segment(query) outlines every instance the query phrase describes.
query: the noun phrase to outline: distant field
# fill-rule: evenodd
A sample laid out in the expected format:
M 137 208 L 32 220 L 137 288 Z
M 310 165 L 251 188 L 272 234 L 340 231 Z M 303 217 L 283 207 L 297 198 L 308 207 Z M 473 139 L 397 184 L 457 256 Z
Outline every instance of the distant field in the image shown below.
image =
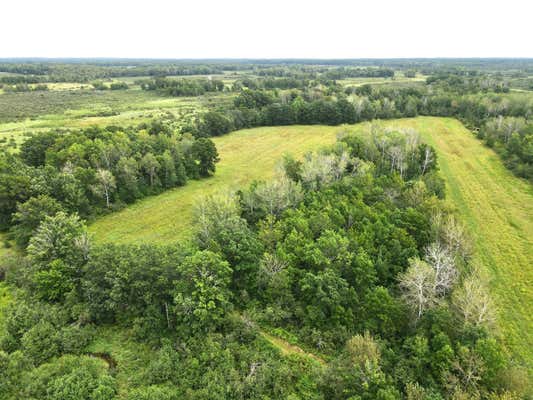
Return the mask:
M 27 133 L 44 131 L 57 128 L 81 128 L 94 125 L 104 126 L 113 124 L 122 126 L 135 125 L 151 119 L 160 113 L 169 111 L 179 118 L 195 113 L 216 103 L 226 101 L 227 94 L 210 95 L 199 97 L 162 97 L 153 93 L 139 90 L 105 91 L 83 90 L 58 91 L 23 93 L 0 94 L 0 139 L 7 140 L 14 138 L 16 142 L 21 142 Z
M 423 75 L 419 74 L 412 78 L 406 77 L 403 74 L 397 73 L 394 78 L 382 78 L 384 77 L 368 78 L 364 77 L 360 78 L 346 78 L 337 81 L 344 86 L 361 86 L 366 84 L 379 85 L 395 85 L 409 83 L 414 83 L 425 82 L 427 77 Z
M 243 130 L 214 139 L 221 158 L 215 175 L 209 179 L 198 181 L 190 181 L 186 186 L 166 192 L 158 196 L 145 199 L 121 211 L 102 218 L 90 227 L 97 241 L 110 241 L 118 243 L 155 241 L 161 243 L 168 243 L 188 236 L 191 229 L 191 213 L 194 203 L 204 194 L 227 190 L 238 189 L 256 179 L 266 179 L 274 173 L 275 167 L 284 153 L 288 152 L 296 156 L 301 156 L 306 152 L 334 142 L 340 127 L 306 126 L 291 126 L 287 127 L 267 127 Z
M 525 361 L 533 372 L 533 287 L 533 188 L 527 183 L 517 178 L 504 167 L 495 153 L 484 146 L 457 120 L 445 118 L 419 117 L 420 118 L 386 121 L 387 125 L 416 128 L 429 143 L 435 146 L 439 154 L 440 166 L 447 183 L 448 200 L 457 208 L 475 243 L 476 253 L 474 262 L 481 265 L 491 283 L 491 290 L 498 308 L 502 339 L 511 350 Z M 191 209 L 201 195 L 241 187 L 254 179 L 265 179 L 272 175 L 275 165 L 283 153 L 287 152 L 300 156 L 309 150 L 334 142 L 339 127 L 319 126 L 264 127 L 244 130 L 215 139 L 221 158 L 216 175 L 210 179 L 190 182 L 187 186 L 142 201 L 122 211 L 102 218 L 90 227 L 97 242 L 134 243 L 150 242 L 167 243 L 188 237 L 191 231 Z M 355 129 L 367 129 L 368 124 L 358 124 Z

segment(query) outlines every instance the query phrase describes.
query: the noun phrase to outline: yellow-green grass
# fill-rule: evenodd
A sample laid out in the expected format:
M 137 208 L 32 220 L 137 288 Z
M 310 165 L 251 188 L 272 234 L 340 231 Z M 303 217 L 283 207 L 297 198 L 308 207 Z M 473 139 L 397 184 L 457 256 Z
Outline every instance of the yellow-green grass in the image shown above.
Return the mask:
M 261 330 L 260 333 L 269 343 L 280 351 L 282 355 L 297 355 L 306 357 L 311 359 L 317 362 L 322 365 L 326 365 L 326 361 L 322 358 L 312 353 L 307 352 L 298 346 L 290 343 L 286 340 L 276 336 L 274 336 L 266 332 Z
M 497 310 L 501 338 L 509 350 L 533 371 L 533 252 L 533 187 L 515 176 L 505 168 L 497 155 L 478 140 L 457 120 L 449 118 L 419 117 L 420 118 L 385 121 L 385 125 L 417 129 L 424 139 L 437 149 L 441 171 L 446 181 L 448 201 L 456 207 L 472 238 L 475 249 L 474 263 L 480 265 L 490 282 L 490 287 Z M 142 201 L 117 213 L 99 219 L 90 228 L 97 242 L 134 243 L 152 242 L 157 243 L 168 243 L 188 237 L 192 231 L 191 216 L 194 204 L 202 196 L 213 192 L 234 190 L 256 179 L 266 179 L 274 174 L 274 167 L 283 153 L 287 152 L 299 156 L 310 150 L 333 142 L 340 127 L 312 126 L 258 128 L 240 131 L 215 139 L 221 158 L 215 176 L 206 180 L 192 181 L 188 185 Z M 350 129 L 368 130 L 368 124 L 353 125 Z
M 274 174 L 276 165 L 284 153 L 290 153 L 297 157 L 301 157 L 305 153 L 324 145 L 334 143 L 339 127 L 307 126 L 291 126 L 287 127 L 267 127 L 243 130 L 213 139 L 221 156 L 214 177 L 198 181 L 190 181 L 186 186 L 169 191 L 157 196 L 145 199 L 123 210 L 100 219 L 90 227 L 96 242 L 135 243 L 152 242 L 167 243 L 188 237 L 191 231 L 191 222 L 193 206 L 201 196 L 220 191 L 229 191 L 241 188 L 254 180 L 267 179 Z
M 533 371 L 533 187 L 525 181 L 517 178 L 507 169 L 493 151 L 485 147 L 465 128 L 457 121 L 452 119 L 430 120 L 425 118 L 420 120 L 420 131 L 425 133 L 424 138 L 436 148 L 440 158 L 441 169 L 446 180 L 448 197 L 452 201 L 468 228 L 475 244 L 475 261 L 481 265 L 490 280 L 490 286 L 498 312 L 501 331 L 503 340 L 514 353 L 522 358 L 532 373 Z
M 48 90 L 63 91 L 68 91 L 84 89 L 91 89 L 93 85 L 85 83 L 69 82 L 51 82 L 49 83 L 45 83 L 48 88 Z

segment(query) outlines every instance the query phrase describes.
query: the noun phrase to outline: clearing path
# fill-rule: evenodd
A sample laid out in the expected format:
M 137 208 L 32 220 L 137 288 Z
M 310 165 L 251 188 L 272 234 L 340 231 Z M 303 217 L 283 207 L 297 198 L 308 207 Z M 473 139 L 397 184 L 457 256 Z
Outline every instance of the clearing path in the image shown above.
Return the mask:
M 303 355 L 312 359 L 322 365 L 326 364 L 325 360 L 314 354 L 305 351 L 298 346 L 294 345 L 283 339 L 274 336 L 264 331 L 260 331 L 261 335 L 270 343 L 275 347 L 279 349 L 283 355 L 292 354 L 296 354 Z

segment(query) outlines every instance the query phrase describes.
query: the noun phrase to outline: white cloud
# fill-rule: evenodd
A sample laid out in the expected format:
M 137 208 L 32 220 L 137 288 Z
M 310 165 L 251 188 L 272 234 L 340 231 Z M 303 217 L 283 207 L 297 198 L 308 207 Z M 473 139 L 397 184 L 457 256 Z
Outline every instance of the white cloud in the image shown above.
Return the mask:
M 21 0 L 4 2 L 0 7 L 0 57 L 134 57 L 179 58 L 281 58 L 286 57 L 317 58 L 407 57 L 533 57 L 529 19 L 533 13 L 533 2 L 527 0 L 487 1 L 376 0 L 356 1 L 331 0 L 317 1 L 271 0 L 267 1 L 239 0 L 138 1 L 108 0 L 76 1 L 72 0 Z

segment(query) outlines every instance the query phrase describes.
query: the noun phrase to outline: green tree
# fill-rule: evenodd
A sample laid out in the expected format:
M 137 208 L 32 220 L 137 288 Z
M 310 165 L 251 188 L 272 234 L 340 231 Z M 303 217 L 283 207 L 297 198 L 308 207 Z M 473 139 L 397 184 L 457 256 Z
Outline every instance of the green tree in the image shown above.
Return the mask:
M 22 163 L 14 158 L 14 156 L 8 154 L 0 155 L 0 229 L 7 229 L 11 224 L 12 215 L 16 210 L 18 203 L 22 203 L 29 199 L 33 193 L 31 182 L 31 177 L 25 173 L 26 169 Z
M 219 161 L 218 152 L 214 143 L 210 139 L 206 138 L 199 138 L 193 143 L 191 151 L 194 159 L 197 165 L 200 176 L 206 177 L 214 173 L 216 168 L 215 164 Z
M 141 160 L 140 164 L 143 169 L 148 176 L 149 180 L 149 185 L 152 186 L 155 184 L 156 176 L 157 178 L 157 173 L 160 168 L 160 164 L 157 159 L 155 155 L 151 153 L 147 153 Z
M 59 212 L 53 216 L 46 216 L 30 240 L 28 248 L 28 254 L 33 261 L 45 263 L 58 259 L 68 262 L 74 263 L 79 262 L 83 252 L 79 245 L 79 239 L 87 234 L 85 226 L 77 215 L 69 215 L 64 212 Z
M 226 314 L 231 308 L 231 293 L 229 286 L 231 282 L 232 270 L 227 262 L 222 260 L 220 256 L 210 251 L 200 251 L 184 260 L 181 271 L 182 277 L 176 283 L 174 299 L 177 318 L 186 326 L 190 326 L 194 330 L 210 330 L 216 328 Z
M 23 389 L 23 398 L 61 400 L 78 400 L 82 399 L 93 400 L 114 400 L 117 390 L 115 379 L 109 375 L 107 366 L 100 360 L 86 356 L 74 356 L 66 355 L 55 361 L 41 366 L 31 372 L 25 381 L 26 385 Z
M 76 287 L 81 273 L 81 267 L 88 258 L 89 249 L 86 228 L 77 215 L 68 215 L 63 212 L 59 212 L 55 215 L 46 217 L 30 240 L 28 247 L 28 255 L 34 266 L 35 271 L 33 277 L 38 289 L 39 295 L 47 300 L 62 300 L 69 291 Z
M 203 135 L 208 136 L 219 136 L 229 132 L 233 129 L 232 121 L 223 114 L 215 111 L 211 111 L 204 114 L 202 118 L 201 126 L 200 130 Z
M 28 330 L 22 337 L 21 342 L 24 353 L 29 356 L 36 365 L 40 365 L 49 359 L 60 354 L 60 338 L 57 329 L 48 321 L 41 320 L 41 321 Z
M 167 150 L 160 156 L 158 156 L 158 160 L 160 167 L 159 173 L 160 179 L 164 188 L 171 188 L 176 186 L 178 180 L 175 168 L 175 164 L 173 159 L 169 151 Z
M 229 262 L 234 270 L 233 285 L 242 289 L 248 288 L 255 276 L 261 251 L 261 247 L 255 235 L 248 226 L 246 221 L 240 215 L 240 207 L 236 197 L 220 195 L 207 197 L 199 202 L 194 211 L 194 221 L 197 228 L 195 237 L 197 245 L 202 249 L 212 251 L 222 255 L 225 260 Z
M 115 175 L 117 180 L 117 185 L 120 198 L 127 202 L 131 202 L 140 196 L 139 188 L 138 184 L 139 168 L 138 162 L 132 157 L 122 157 L 117 162 Z
M 33 135 L 25 140 L 22 144 L 20 150 L 20 155 L 23 161 L 28 165 L 36 167 L 44 165 L 46 160 L 46 151 L 53 146 L 58 137 L 58 133 L 50 131 L 51 132 L 44 132 Z
M 47 195 L 38 195 L 40 196 L 30 198 L 29 200 L 24 203 L 18 205 L 17 211 L 13 216 L 14 225 L 12 231 L 18 244 L 24 247 L 28 244 L 30 238 L 43 220 L 48 216 L 52 216 L 63 209 L 62 208 L 61 204 L 56 200 Z

